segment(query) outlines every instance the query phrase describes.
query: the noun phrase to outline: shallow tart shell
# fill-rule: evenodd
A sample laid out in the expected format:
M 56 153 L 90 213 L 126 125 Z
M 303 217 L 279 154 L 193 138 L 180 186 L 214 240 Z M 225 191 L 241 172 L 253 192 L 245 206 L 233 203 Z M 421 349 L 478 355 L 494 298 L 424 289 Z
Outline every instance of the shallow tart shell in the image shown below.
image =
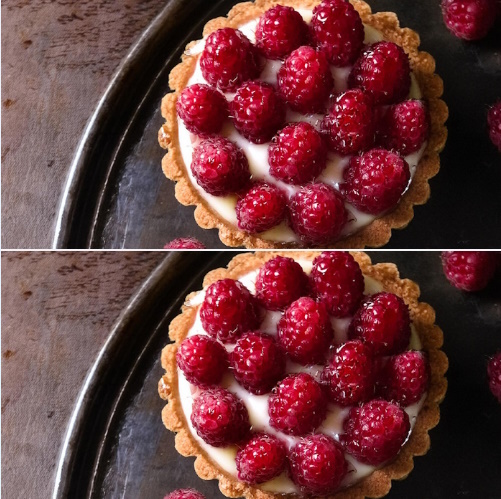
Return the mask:
M 447 131 L 444 124 L 448 116 L 447 106 L 440 98 L 443 92 L 442 78 L 435 74 L 435 61 L 431 55 L 418 49 L 420 42 L 419 35 L 410 29 L 400 27 L 397 16 L 390 12 L 371 13 L 371 7 L 361 0 L 350 0 L 360 15 L 364 23 L 380 31 L 385 39 L 401 45 L 409 57 L 411 67 L 429 109 L 431 125 L 428 143 L 409 187 L 394 210 L 383 215 L 358 231 L 330 245 L 334 248 L 351 248 L 380 247 L 387 243 L 394 228 L 404 228 L 414 216 L 414 206 L 426 203 L 430 196 L 429 179 L 436 175 L 440 169 L 439 154 L 446 143 Z M 180 64 L 171 71 L 168 83 L 173 91 L 162 99 L 161 112 L 166 121 L 159 131 L 159 144 L 168 151 L 162 161 L 162 168 L 165 175 L 176 183 L 175 196 L 182 205 L 195 205 L 195 219 L 198 225 L 205 229 L 218 228 L 220 240 L 226 245 L 234 247 L 243 246 L 250 248 L 274 248 L 297 247 L 299 243 L 285 243 L 268 240 L 242 231 L 225 220 L 213 210 L 192 184 L 187 172 L 190 165 L 184 165 L 179 142 L 176 103 L 179 94 L 187 85 L 194 71 L 199 55 L 190 55 L 190 49 L 198 42 L 194 41 L 187 45 Z M 261 15 L 276 4 L 313 9 L 321 0 L 256 0 L 235 5 L 227 16 L 213 19 L 206 24 L 203 31 L 204 37 L 223 27 L 237 28 Z
M 392 479 L 404 479 L 413 468 L 413 458 L 426 453 L 430 446 L 428 431 L 437 425 L 440 416 L 439 404 L 444 398 L 447 386 L 445 376 L 448 366 L 448 359 L 440 349 L 443 342 L 443 334 L 440 328 L 435 325 L 435 312 L 430 305 L 418 301 L 420 293 L 419 286 L 411 280 L 400 278 L 397 267 L 390 263 L 372 264 L 369 256 L 364 253 L 352 253 L 360 266 L 363 274 L 381 282 L 385 290 L 392 292 L 400 296 L 409 307 L 411 319 L 422 343 L 422 348 L 428 355 L 431 371 L 430 387 L 423 405 L 419 413 L 412 432 L 395 460 L 374 472 L 359 482 L 329 497 L 333 499 L 356 499 L 382 497 L 390 491 Z M 198 292 L 194 292 L 187 296 L 181 313 L 171 322 L 169 335 L 173 343 L 164 347 L 161 357 L 162 365 L 166 372 L 159 381 L 158 389 L 161 398 L 168 402 L 162 412 L 162 419 L 166 428 L 177 433 L 175 440 L 176 449 L 182 456 L 196 456 L 195 470 L 199 477 L 205 480 L 217 479 L 222 493 L 228 497 L 244 497 L 248 499 L 298 498 L 295 494 L 274 494 L 240 482 L 233 476 L 220 469 L 205 452 L 191 433 L 184 415 L 179 397 L 176 353 L 179 345 L 186 337 L 197 316 L 198 306 L 190 306 L 189 302 Z M 319 253 L 311 252 L 259 252 L 254 254 L 244 253 L 233 258 L 226 268 L 219 268 L 208 273 L 204 279 L 204 288 L 220 279 L 227 278 L 237 279 L 248 273 L 261 267 L 266 261 L 279 255 L 300 259 L 312 259 Z

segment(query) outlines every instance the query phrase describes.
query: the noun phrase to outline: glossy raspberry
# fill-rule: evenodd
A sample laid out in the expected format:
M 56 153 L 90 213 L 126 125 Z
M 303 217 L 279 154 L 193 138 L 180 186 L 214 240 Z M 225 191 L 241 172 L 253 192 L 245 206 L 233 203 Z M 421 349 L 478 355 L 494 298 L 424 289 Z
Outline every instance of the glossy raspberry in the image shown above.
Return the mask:
M 338 348 L 322 372 L 321 377 L 323 383 L 327 386 L 329 395 L 331 401 L 343 406 L 353 405 L 371 399 L 374 395 L 375 379 L 372 358 L 372 352 L 370 347 L 359 340 L 353 340 L 345 343 Z
M 230 355 L 232 369 L 235 377 L 239 384 L 252 393 L 257 395 L 261 395 L 270 391 L 280 379 L 284 376 L 286 359 L 283 351 L 278 345 L 274 337 L 263 333 L 255 332 L 247 332 L 238 340 L 234 350 Z
M 264 12 L 259 21 L 256 30 L 256 45 L 264 54 L 269 59 L 282 59 L 286 57 L 294 50 L 299 47 L 308 43 L 309 32 L 308 27 L 300 14 L 291 7 L 278 5 Z
M 301 436 L 311 432 L 317 428 L 325 418 L 327 409 L 325 396 L 322 389 L 311 375 L 304 373 L 290 375 L 283 379 L 273 390 L 269 400 L 268 410 L 271 426 L 278 430 L 290 435 Z
M 347 212 L 341 195 L 331 187 L 322 183 L 313 183 L 305 186 L 290 199 L 290 207 L 291 224 L 293 229 L 305 243 L 317 245 L 321 246 L 334 241 L 338 238 L 347 221 Z
M 234 342 L 244 332 L 256 329 L 260 323 L 258 312 L 257 302 L 245 286 L 238 281 L 230 279 L 222 279 L 212 284 L 207 288 L 203 304 L 200 309 L 200 316 L 203 328 L 207 333 L 223 342 Z
M 333 338 L 333 330 L 325 306 L 309 297 L 302 297 L 292 303 L 286 310 L 278 324 L 278 340 L 291 359 L 303 365 L 319 364 L 324 361 L 331 342 Z
M 196 386 L 203 387 L 218 384 L 221 380 L 228 366 L 228 360 L 227 353 L 224 347 L 211 337 L 204 335 L 195 335 L 187 338 L 180 345 L 176 355 L 177 364 L 188 381 Z
M 195 134 L 200 135 L 217 134 L 221 129 L 229 114 L 227 102 L 223 94 L 208 85 L 202 84 L 193 84 L 182 90 L 176 103 L 176 107 L 177 113 L 189 131 Z
M 230 105 L 230 109 L 234 124 L 239 133 L 253 143 L 261 144 L 270 140 L 280 127 L 284 126 L 286 109 L 284 101 L 276 92 L 273 86 L 268 83 L 257 81 L 250 81 L 242 84 L 238 89 L 235 96 Z
M 285 195 L 281 189 L 273 184 L 261 183 L 255 183 L 236 204 L 236 214 L 238 227 L 242 230 L 252 233 L 259 233 L 270 229 L 279 224 L 285 219 L 287 211 L 287 204 Z
M 497 101 L 489 110 L 487 116 L 487 120 L 489 127 L 489 135 L 492 142 L 498 149 L 501 153 L 501 101 Z M 501 2 L 500 7 L 501 9 Z
M 246 186 L 250 181 L 250 172 L 247 158 L 241 149 L 235 144 L 226 138 L 220 137 L 213 137 L 203 141 L 194 149 L 192 159 L 191 170 L 198 184 L 207 192 L 216 196 L 223 196 L 239 190 Z
M 497 399 L 501 404 L 501 351 L 499 351 L 489 360 L 487 368 L 487 372 L 489 380 L 489 387 L 492 393 Z
M 328 313 L 336 317 L 345 317 L 354 313 L 358 307 L 362 298 L 365 285 L 363 276 L 360 267 L 353 257 L 347 252 L 330 251 L 324 252 L 313 260 L 313 265 L 311 275 L 314 293 L 317 298 L 326 306 Z
M 497 264 L 497 257 L 494 252 L 476 251 L 453 251 L 451 252 L 442 252 L 441 256 L 443 268 L 445 275 L 451 284 L 457 288 L 466 291 L 479 291 L 485 288 L 494 275 Z
M 323 434 L 315 434 L 301 439 L 292 449 L 289 456 L 291 477 L 294 482 L 303 494 L 322 495 L 320 496 L 330 495 L 336 491 L 347 472 L 348 467 L 341 446 L 332 438 Z
M 427 109 L 425 103 L 419 100 L 406 100 L 390 107 L 385 114 L 379 125 L 378 143 L 386 149 L 393 150 L 404 156 L 419 150 L 427 139 L 429 134 L 429 119 Z
M 323 111 L 327 100 L 334 83 L 328 62 L 323 53 L 308 46 L 302 46 L 292 52 L 281 67 L 278 73 L 278 83 L 279 91 L 291 108 L 302 113 L 317 113 Z
M 370 148 L 374 142 L 374 115 L 371 98 L 360 89 L 352 89 L 341 94 L 336 98 L 332 107 L 322 121 L 321 127 L 330 149 L 343 155 L 353 154 Z
M 395 294 L 387 292 L 379 292 L 364 299 L 352 320 L 349 327 L 348 334 L 350 339 L 360 339 L 371 346 L 375 355 L 389 355 L 401 352 L 408 346 L 410 339 L 410 320 L 409 309 L 403 300 Z
M 256 49 L 245 35 L 238 30 L 231 28 L 222 28 L 209 35 L 206 41 L 205 46 L 200 58 L 200 65 L 203 76 L 208 83 L 219 88 L 224 91 L 234 91 L 242 82 L 259 77 L 260 70 L 259 59 Z
M 395 207 L 409 184 L 410 178 L 410 171 L 408 163 L 396 153 L 383 149 L 376 148 L 368 151 L 359 156 L 351 157 L 348 165 L 343 172 L 344 183 L 340 184 L 340 189 L 347 201 L 363 212 L 377 215 Z
M 186 489 L 179 489 L 172 492 L 167 495 L 164 499 L 206 499 L 204 495 L 193 489 L 190 488 Z
M 377 392 L 384 399 L 398 403 L 401 407 L 406 407 L 419 401 L 428 388 L 430 377 L 428 361 L 422 352 L 416 351 L 405 351 L 388 359 L 378 375 Z
M 314 8 L 311 25 L 317 46 L 324 52 L 328 60 L 332 65 L 341 67 L 349 65 L 355 61 L 359 54 L 362 48 L 364 39 L 364 28 L 360 16 L 351 3 L 344 0 L 324 0 L 319 5 Z
M 462 39 L 469 40 L 477 40 L 486 36 L 495 22 L 497 9 L 495 0 L 441 0 L 442 12 L 445 25 L 454 35 Z
M 410 430 L 409 416 L 397 405 L 383 400 L 373 400 L 358 407 L 352 408 L 343 424 L 344 433 L 339 437 L 347 452 L 363 463 L 377 466 L 396 457 L 407 437 Z
M 290 184 L 303 184 L 314 180 L 326 166 L 327 154 L 327 149 L 320 135 L 313 126 L 305 122 L 291 123 L 277 133 L 269 147 L 268 154 L 268 160 L 270 167 L 270 173 L 276 178 Z
M 351 70 L 348 81 L 350 88 L 359 87 L 371 96 L 375 104 L 392 104 L 400 101 L 408 95 L 410 88 L 410 66 L 408 56 L 401 47 L 392 42 L 383 41 L 372 44 L 364 50 Z
M 259 484 L 268 481 L 282 473 L 285 469 L 287 464 L 287 453 L 284 443 L 275 436 L 263 433 L 257 433 L 237 452 L 236 459 L 237 475 L 239 480 L 251 484 Z
M 224 447 L 238 443 L 246 437 L 250 430 L 250 425 L 248 412 L 244 404 L 237 396 L 225 389 L 221 388 L 211 388 L 204 391 L 194 400 L 192 409 L 191 422 L 197 433 L 206 443 L 215 447 Z
M 187 237 L 185 238 L 177 238 L 171 241 L 164 246 L 164 249 L 206 249 L 206 246 L 195 238 L 191 237 Z
M 268 261 L 260 268 L 256 281 L 256 297 L 264 307 L 270 310 L 283 310 L 294 301 L 303 296 L 308 294 L 309 289 L 309 279 L 299 264 L 291 258 L 278 256 Z

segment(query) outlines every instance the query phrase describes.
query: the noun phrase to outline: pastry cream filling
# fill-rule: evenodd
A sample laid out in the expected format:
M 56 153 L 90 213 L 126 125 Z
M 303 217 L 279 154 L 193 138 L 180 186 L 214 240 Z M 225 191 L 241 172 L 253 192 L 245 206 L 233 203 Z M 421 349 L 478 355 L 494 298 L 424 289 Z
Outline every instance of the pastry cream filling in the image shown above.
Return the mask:
M 275 435 L 283 440 L 290 450 L 301 438 L 285 434 L 273 428 L 269 423 L 268 408 L 269 394 L 261 395 L 252 394 L 238 384 L 230 370 L 224 377 L 220 385 L 238 396 L 247 408 L 253 431 L 262 431 Z M 235 459 L 237 450 L 236 446 L 217 448 L 206 443 L 198 436 L 191 423 L 192 403 L 201 390 L 187 381 L 182 372 L 178 369 L 178 384 L 181 403 L 186 420 L 192 434 L 206 454 L 223 470 L 236 478 L 237 474 Z M 328 407 L 327 416 L 315 432 L 325 433 L 339 442 L 339 436 L 343 431 L 343 422 L 351 407 L 344 407 L 331 403 Z M 372 473 L 377 468 L 360 462 L 345 452 L 345 457 L 348 462 L 349 470 L 340 487 L 348 487 Z M 261 489 L 276 493 L 287 493 L 300 492 L 285 472 L 274 479 L 259 485 Z M 339 344 L 347 341 L 347 331 L 352 317 L 340 318 L 330 317 L 335 333 L 334 343 Z M 277 337 L 277 325 L 283 313 L 275 311 L 267 311 L 259 330 Z M 286 373 L 307 372 L 318 380 L 323 365 L 303 366 L 287 359 Z M 426 397 L 426 392 L 419 402 L 403 409 L 409 416 L 411 431 Z M 365 275 L 365 294 L 370 295 L 383 290 L 381 283 Z M 255 282 L 259 271 L 255 270 L 238 279 L 255 295 Z M 187 335 L 207 334 L 203 328 L 198 311 L 194 322 Z M 422 346 L 416 330 L 411 323 L 411 338 L 409 349 L 420 350 Z M 200 308 L 205 296 L 205 291 L 200 291 L 186 305 Z M 298 260 L 307 274 L 311 273 L 312 261 Z M 235 344 L 224 344 L 227 351 L 231 352 Z
M 277 185 L 290 197 L 300 190 L 301 186 L 288 184 L 277 179 L 269 173 L 268 154 L 269 142 L 262 144 L 254 144 L 238 133 L 232 123 L 228 121 L 220 134 L 236 143 L 246 154 L 253 179 L 263 181 Z M 178 116 L 178 133 L 181 152 L 191 182 L 205 201 L 219 216 L 237 228 L 236 208 L 237 195 L 214 196 L 203 190 L 198 184 L 190 169 L 193 150 L 201 140 L 187 130 L 182 121 Z M 342 181 L 343 171 L 347 165 L 351 156 L 343 156 L 329 151 L 326 167 L 316 179 L 339 190 L 339 185 Z M 345 202 L 348 213 L 348 221 L 341 234 L 341 238 L 356 232 L 379 217 L 358 211 L 352 204 Z M 299 238 L 286 223 L 282 222 L 274 228 L 259 234 L 261 238 L 273 241 L 289 243 L 299 242 Z M 348 90 L 347 80 L 352 66 L 340 68 L 331 66 L 336 92 Z M 259 78 L 276 86 L 277 74 L 282 64 L 281 61 L 267 60 Z M 287 108 L 286 122 L 307 121 L 318 129 L 323 116 L 319 114 L 304 115 Z M 426 142 L 420 150 L 404 157 L 410 168 L 410 183 L 426 147 Z M 255 43 L 255 31 L 258 19 L 242 24 L 238 29 L 246 35 L 251 42 Z M 382 34 L 371 26 L 365 25 L 365 43 L 369 44 L 383 40 Z M 421 99 L 422 95 L 414 75 L 411 72 L 411 87 L 408 98 Z M 207 83 L 202 74 L 198 59 L 195 70 L 187 85 L 198 83 Z M 198 56 L 204 49 L 205 39 L 200 41 L 188 51 L 189 55 Z M 312 10 L 297 9 L 307 24 L 311 22 Z M 233 100 L 235 94 L 227 92 L 225 95 L 228 101 Z

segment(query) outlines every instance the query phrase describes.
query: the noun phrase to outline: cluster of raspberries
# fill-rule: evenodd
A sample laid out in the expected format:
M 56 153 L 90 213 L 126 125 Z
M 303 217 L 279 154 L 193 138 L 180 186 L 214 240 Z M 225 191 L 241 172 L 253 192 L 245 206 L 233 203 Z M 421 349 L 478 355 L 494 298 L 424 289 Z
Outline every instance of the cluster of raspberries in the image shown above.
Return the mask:
M 426 105 L 420 100 L 406 100 L 411 86 L 410 63 L 407 55 L 399 45 L 385 40 L 364 46 L 364 27 L 359 14 L 350 3 L 343 0 L 324 0 L 314 8 L 310 26 L 292 7 L 277 6 L 264 13 L 257 24 L 255 45 L 241 31 L 231 28 L 218 29 L 207 38 L 200 59 L 201 72 L 207 84 L 194 84 L 182 90 L 177 101 L 177 113 L 189 131 L 197 136 L 190 168 L 197 182 L 206 192 L 216 196 L 237 195 L 236 214 L 239 228 L 249 233 L 261 233 L 286 221 L 306 244 L 325 244 L 337 240 L 349 218 L 345 202 L 368 214 L 379 215 L 394 208 L 409 184 L 410 172 L 405 156 L 421 149 L 429 134 L 430 124 Z M 241 147 L 224 136 L 229 130 L 224 125 L 230 121 L 242 137 L 255 144 L 267 144 L 269 172 L 262 181 L 253 181 L 247 156 Z M 338 190 L 321 180 L 329 152 L 350 157 Z M 259 80 L 265 59 L 281 60 L 281 66 L 273 84 Z M 335 93 L 332 67 L 350 67 L 347 91 Z M 298 123 L 297 112 L 305 116 Z M 319 114 L 318 119 L 312 119 L 311 114 Z
M 278 256 L 265 263 L 257 273 L 254 295 L 239 281 L 228 279 L 219 280 L 207 288 L 199 313 L 205 334 L 190 335 L 180 345 L 177 352 L 177 363 L 187 380 L 198 388 L 192 407 L 191 422 L 199 437 L 214 447 L 237 446 L 236 463 L 239 480 L 252 484 L 263 483 L 286 471 L 302 493 L 323 495 L 336 491 L 349 469 L 344 453 L 352 454 L 359 462 L 378 466 L 394 458 L 407 438 L 410 430 L 409 418 L 404 408 L 419 401 L 429 387 L 430 373 L 427 357 L 421 351 L 408 350 L 411 334 L 411 323 L 408 307 L 400 297 L 387 291 L 364 296 L 364 278 L 358 264 L 348 252 L 325 252 L 314 258 L 310 276 L 291 258 Z M 269 394 L 268 405 L 269 427 L 267 431 L 252 431 L 247 407 L 237 395 L 223 387 L 232 375 L 245 390 L 255 395 Z M 329 403 L 349 408 L 339 441 L 322 432 L 322 425 L 329 411 Z M 345 318 L 350 320 L 347 340 L 340 344 L 336 342 L 331 318 Z M 281 312 L 281 317 L 273 332 L 269 326 L 259 329 L 267 310 Z M 290 449 L 286 444 L 287 436 L 300 437 Z
M 501 19 L 501 1 L 497 0 L 442 0 L 441 4 L 444 22 L 447 28 L 456 36 L 464 40 L 478 40 L 487 36 L 494 24 Z M 498 101 L 489 108 L 487 116 L 487 122 L 489 130 L 489 135 L 492 142 L 501 153 L 501 101 Z
M 441 257 L 444 273 L 446 277 L 453 286 L 463 291 L 472 292 L 480 291 L 486 288 L 495 277 L 497 269 L 501 268 L 501 253 L 497 252 L 475 251 L 447 251 L 442 253 Z M 488 360 L 487 372 L 490 390 L 501 404 L 501 350 Z

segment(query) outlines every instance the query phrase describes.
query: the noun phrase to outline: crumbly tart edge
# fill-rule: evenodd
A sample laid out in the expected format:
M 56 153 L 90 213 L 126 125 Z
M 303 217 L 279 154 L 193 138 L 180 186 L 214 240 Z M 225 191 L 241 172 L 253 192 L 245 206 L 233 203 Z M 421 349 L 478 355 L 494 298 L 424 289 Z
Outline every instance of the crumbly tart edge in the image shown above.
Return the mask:
M 331 248 L 352 248 L 379 247 L 389 242 L 392 228 L 404 228 L 414 216 L 414 205 L 426 204 L 430 196 L 429 179 L 436 175 L 440 169 L 439 153 L 444 147 L 448 132 L 444 125 L 448 117 L 448 108 L 440 98 L 443 92 L 443 80 L 435 73 L 435 61 L 431 55 L 418 49 L 420 42 L 419 34 L 408 28 L 400 28 L 397 16 L 390 12 L 372 14 L 370 6 L 361 0 L 350 0 L 365 23 L 379 30 L 385 39 L 401 45 L 409 56 L 411 68 L 415 75 L 424 98 L 428 103 L 431 125 L 430 137 L 411 184 L 394 210 L 375 220 L 359 231 L 334 243 Z M 159 131 L 158 137 L 160 145 L 169 152 L 163 156 L 162 167 L 165 176 L 176 182 L 175 196 L 182 205 L 196 205 L 194 216 L 198 225 L 205 229 L 219 228 L 219 237 L 224 244 L 231 247 L 244 246 L 248 248 L 276 248 L 297 247 L 298 243 L 283 243 L 266 240 L 256 235 L 246 233 L 231 225 L 215 212 L 192 184 L 187 172 L 188 165 L 184 164 L 178 139 L 176 104 L 179 93 L 185 88 L 195 68 L 198 56 L 189 55 L 189 49 L 198 42 L 194 41 L 187 45 L 182 61 L 170 73 L 169 84 L 173 92 L 164 96 L 161 106 L 162 115 L 166 121 Z M 278 4 L 301 8 L 314 8 L 321 0 L 256 0 L 235 5 L 227 16 L 213 19 L 206 24 L 203 31 L 204 38 L 221 27 L 237 27 L 261 15 L 270 8 Z
M 418 301 L 420 290 L 416 283 L 408 279 L 400 279 L 398 268 L 392 263 L 372 264 L 369 256 L 361 252 L 352 253 L 359 264 L 363 274 L 380 281 L 386 290 L 399 295 L 409 307 L 411 319 L 419 335 L 423 349 L 428 354 L 431 370 L 430 388 L 422 408 L 418 415 L 413 431 L 394 461 L 377 470 L 356 484 L 333 495 L 329 499 L 357 499 L 382 497 L 388 493 L 393 479 L 404 479 L 413 468 L 413 457 L 426 454 L 430 446 L 428 431 L 437 425 L 440 417 L 439 404 L 445 396 L 447 385 L 445 374 L 448 368 L 448 359 L 440 349 L 443 342 L 443 333 L 435 323 L 435 312 L 430 305 Z M 229 498 L 244 497 L 248 499 L 288 499 L 297 498 L 297 494 L 282 494 L 267 492 L 240 482 L 234 477 L 219 468 L 204 451 L 191 433 L 184 415 L 179 396 L 176 357 L 178 346 L 186 337 L 196 317 L 198 306 L 188 306 L 189 300 L 199 292 L 193 292 L 187 296 L 181 312 L 170 324 L 169 335 L 173 343 L 164 347 L 161 356 L 162 366 L 166 371 L 158 383 L 159 396 L 168 402 L 162 412 L 162 420 L 167 429 L 177 433 L 175 440 L 175 448 L 183 457 L 196 456 L 194 467 L 198 476 L 205 480 L 217 479 L 222 493 Z M 246 274 L 261 267 L 265 262 L 279 255 L 302 259 L 313 259 L 319 252 L 288 252 L 275 252 L 242 253 L 233 258 L 226 268 L 219 268 L 209 272 L 204 279 L 204 288 L 223 278 L 237 279 Z

